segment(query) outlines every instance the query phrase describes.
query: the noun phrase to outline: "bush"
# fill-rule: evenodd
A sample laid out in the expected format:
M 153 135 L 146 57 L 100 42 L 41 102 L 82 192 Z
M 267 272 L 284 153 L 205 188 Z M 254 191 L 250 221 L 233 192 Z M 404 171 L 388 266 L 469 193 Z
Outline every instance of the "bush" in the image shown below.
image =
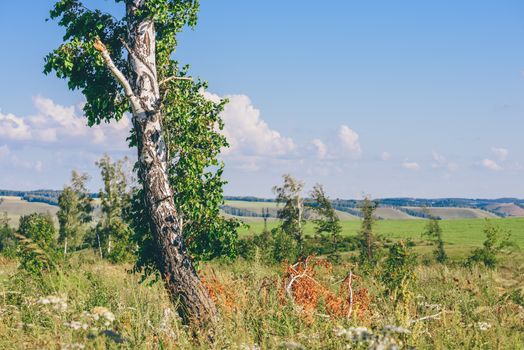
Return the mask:
M 52 217 L 48 214 L 33 213 L 33 214 L 20 217 L 19 232 L 16 236 L 19 240 L 19 245 L 18 254 L 21 260 L 20 267 L 33 274 L 39 274 L 45 270 L 49 270 L 55 268 L 60 256 L 56 249 L 56 233 Z
M 267 231 L 260 234 L 249 237 L 243 238 L 238 241 L 238 255 L 247 260 L 253 260 L 256 258 L 260 258 L 264 263 L 271 264 L 280 263 L 284 261 L 295 261 L 298 256 L 298 249 L 296 241 L 289 235 L 279 228 L 275 228 L 270 232 Z
M 498 259 L 497 255 L 505 248 L 515 246 L 515 244 L 510 242 L 511 231 L 506 231 L 499 227 L 493 224 L 487 218 L 485 222 L 484 232 L 486 236 L 486 240 L 483 243 L 483 247 L 475 249 L 465 263 L 469 266 L 481 263 L 486 267 L 492 269 L 498 265 Z
M 14 258 L 16 255 L 17 243 L 16 238 L 14 234 L 14 230 L 8 226 L 6 221 L 6 223 L 0 227 L 0 253 L 6 257 L 10 258 Z

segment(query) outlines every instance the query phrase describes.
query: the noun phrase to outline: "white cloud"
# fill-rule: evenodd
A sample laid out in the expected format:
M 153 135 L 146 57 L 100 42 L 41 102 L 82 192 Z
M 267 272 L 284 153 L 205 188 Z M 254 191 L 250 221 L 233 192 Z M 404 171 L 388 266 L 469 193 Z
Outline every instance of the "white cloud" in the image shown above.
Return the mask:
M 316 153 L 317 158 L 322 159 L 326 157 L 327 153 L 327 146 L 319 139 L 314 139 L 312 142 L 313 146 L 315 147 Z
M 225 106 L 224 110 L 221 115 L 225 125 L 223 133 L 227 138 L 230 145 L 229 149 L 223 151 L 223 155 L 237 155 L 260 156 L 272 157 L 285 155 L 289 154 L 295 150 L 296 146 L 291 138 L 283 137 L 278 131 L 271 129 L 267 123 L 260 116 L 260 111 L 253 106 L 249 97 L 245 95 L 230 95 L 225 97 L 230 101 Z M 202 93 L 205 98 L 216 102 L 220 100 L 220 96 L 204 91 Z
M 420 165 L 418 163 L 414 162 L 408 162 L 406 161 L 401 164 L 402 167 L 409 170 L 418 170 L 420 169 Z
M 126 139 L 132 124 L 126 115 L 118 122 L 105 123 L 91 127 L 87 126 L 87 120 L 76 106 L 63 106 L 47 98 L 37 96 L 32 100 L 37 110 L 37 114 L 29 117 L 19 117 L 12 114 L 4 115 L 0 113 L 0 135 L 8 139 L 19 141 L 30 140 L 32 144 L 39 142 L 50 144 L 55 143 L 66 143 L 76 145 L 80 148 L 91 144 L 102 145 L 108 148 L 117 149 L 127 149 Z
M 496 161 L 489 159 L 485 159 L 482 161 L 482 165 L 486 168 L 493 171 L 498 171 L 502 170 L 502 168 Z
M 32 136 L 29 127 L 26 123 L 23 118 L 20 118 L 12 114 L 5 115 L 0 112 L 0 136 L 4 137 L 8 139 L 17 140 L 26 140 L 31 139 Z
M 6 145 L 2 145 L 4 146 L 0 146 L 0 158 L 2 158 L 10 154 L 10 150 L 8 146 Z
M 458 169 L 458 164 L 451 162 L 449 162 L 445 156 L 434 151 L 433 150 L 432 155 L 434 162 L 431 164 L 432 168 L 436 169 L 440 168 L 444 168 L 450 171 L 454 171 Z
M 385 151 L 386 152 L 382 152 L 380 157 L 383 161 L 387 161 L 391 159 L 391 155 L 390 153 Z
M 493 154 L 497 157 L 498 160 L 502 162 L 505 161 L 509 154 L 509 150 L 505 148 L 501 148 L 493 147 L 491 150 Z
M 346 125 L 341 125 L 339 132 L 339 138 L 344 148 L 354 157 L 358 157 L 361 155 L 362 151 L 359 141 L 359 136 L 356 132 L 351 129 Z

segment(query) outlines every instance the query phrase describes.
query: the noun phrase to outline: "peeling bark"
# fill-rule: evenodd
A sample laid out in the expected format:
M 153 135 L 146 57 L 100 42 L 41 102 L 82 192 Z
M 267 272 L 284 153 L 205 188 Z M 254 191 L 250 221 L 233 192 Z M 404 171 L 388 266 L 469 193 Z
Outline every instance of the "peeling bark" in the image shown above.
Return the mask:
M 217 319 L 217 310 L 207 290 L 198 277 L 184 244 L 180 219 L 175 206 L 167 172 L 167 154 L 162 129 L 162 121 L 160 107 L 160 97 L 156 66 L 155 26 L 153 21 L 149 19 L 136 20 L 135 13 L 141 4 L 141 0 L 137 0 L 127 5 L 129 24 L 128 42 L 130 47 L 129 62 L 134 75 L 130 83 L 136 100 L 130 99 L 133 111 L 133 122 L 137 139 L 139 167 L 139 175 L 144 185 L 145 200 L 150 221 L 150 226 L 157 248 L 157 265 L 172 299 L 179 307 L 179 312 L 186 322 L 202 327 L 214 324 Z

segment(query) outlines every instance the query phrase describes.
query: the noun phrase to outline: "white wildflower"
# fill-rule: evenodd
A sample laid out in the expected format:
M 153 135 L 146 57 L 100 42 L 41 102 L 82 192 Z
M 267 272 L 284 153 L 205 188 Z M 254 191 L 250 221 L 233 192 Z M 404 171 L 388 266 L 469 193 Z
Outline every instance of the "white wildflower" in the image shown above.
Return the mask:
M 44 305 L 52 305 L 55 310 L 62 311 L 66 311 L 66 310 L 68 306 L 66 300 L 66 298 L 57 296 L 51 296 L 53 295 L 45 297 L 39 299 L 37 303 Z
M 482 331 L 486 331 L 488 330 L 493 326 L 489 323 L 485 322 L 478 322 L 477 325 L 478 329 Z
M 296 350 L 296 349 L 300 350 L 304 350 L 305 348 L 302 344 L 292 341 L 286 341 L 281 343 L 281 346 L 289 350 Z
M 111 311 L 104 307 L 96 306 L 98 307 L 93 308 L 91 312 L 91 317 L 96 321 L 100 319 L 100 318 L 104 318 L 105 320 L 104 325 L 108 326 L 111 323 L 115 320 L 115 316 L 114 315 Z
M 349 339 L 356 341 L 363 340 L 367 340 L 373 337 L 373 332 L 367 328 L 365 327 L 352 327 L 347 329 L 341 328 L 336 329 L 335 332 L 336 336 L 340 337 L 344 336 Z
M 384 332 L 395 333 L 406 334 L 410 334 L 411 332 L 410 330 L 399 326 L 387 325 L 383 327 Z
M 76 321 L 72 321 L 69 323 L 65 323 L 65 325 L 75 330 L 84 329 L 82 330 L 87 330 L 89 326 L 88 325 L 88 324 L 83 323 Z
M 62 350 L 68 350 L 81 349 L 85 349 L 85 345 L 84 344 L 76 343 L 71 343 L 73 344 L 69 344 L 62 347 Z
M 260 346 L 257 344 L 253 344 L 253 345 L 242 343 L 244 344 L 240 344 L 240 349 L 243 350 L 261 350 Z

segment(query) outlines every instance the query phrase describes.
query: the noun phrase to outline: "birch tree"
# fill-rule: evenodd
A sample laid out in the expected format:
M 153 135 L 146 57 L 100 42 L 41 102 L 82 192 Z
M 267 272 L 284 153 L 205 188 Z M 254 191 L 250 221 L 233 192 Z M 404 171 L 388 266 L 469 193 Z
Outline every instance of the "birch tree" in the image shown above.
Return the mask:
M 92 221 L 92 216 L 93 208 L 92 201 L 85 184 L 88 179 L 88 175 L 73 171 L 70 185 L 65 186 L 58 199 L 58 203 L 59 209 L 57 213 L 59 224 L 59 243 L 63 245 L 63 250 L 65 256 L 70 248 L 74 249 L 81 245 L 88 227 L 88 223 Z
M 58 77 L 67 79 L 69 88 L 81 90 L 86 98 L 84 111 L 90 125 L 122 118 L 127 111 L 131 113 L 133 126 L 131 144 L 138 149 L 138 175 L 143 188 L 144 203 L 156 253 L 155 262 L 173 302 L 179 304 L 179 312 L 184 320 L 198 326 L 212 325 L 217 319 L 217 310 L 207 290 L 198 277 L 184 243 L 181 219 L 173 198 L 173 191 L 169 182 L 166 146 L 162 120 L 165 96 L 188 77 L 180 76 L 176 63 L 171 57 L 177 46 L 176 36 L 186 25 L 195 26 L 199 2 L 195 0 L 114 0 L 125 5 L 125 16 L 119 19 L 98 10 L 89 10 L 78 0 L 63 0 L 56 3 L 51 12 L 51 19 L 58 19 L 60 25 L 66 28 L 64 43 L 46 57 L 45 73 L 55 71 Z
M 302 194 L 304 184 L 288 174 L 283 175 L 283 186 L 274 186 L 273 191 L 276 195 L 276 202 L 283 206 L 278 211 L 278 216 L 281 220 L 281 226 L 282 230 L 291 236 L 296 240 L 298 246 L 299 254 L 302 254 L 303 250 L 303 235 L 304 213 L 304 200 Z

